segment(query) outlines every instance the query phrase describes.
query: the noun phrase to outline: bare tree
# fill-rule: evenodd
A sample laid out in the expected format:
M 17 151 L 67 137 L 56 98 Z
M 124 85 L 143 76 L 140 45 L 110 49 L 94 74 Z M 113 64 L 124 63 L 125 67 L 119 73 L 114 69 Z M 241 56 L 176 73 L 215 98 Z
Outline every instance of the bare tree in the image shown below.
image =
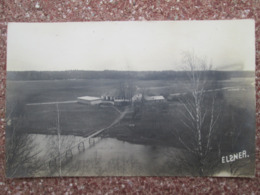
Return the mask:
M 124 79 L 126 80 L 121 80 L 119 84 L 119 86 L 118 93 L 120 98 L 132 100 L 130 99 L 133 97 L 135 90 L 135 89 L 134 85 L 133 80 L 129 79 Z
M 205 169 L 206 160 L 208 155 L 212 149 L 212 140 L 216 125 L 219 118 L 219 112 L 216 111 L 216 102 L 215 97 L 213 93 L 207 93 L 207 86 L 210 81 L 208 77 L 212 67 L 210 63 L 207 62 L 207 60 L 199 58 L 192 53 L 185 53 L 183 60 L 185 68 L 187 75 L 187 80 L 186 85 L 188 93 L 179 98 L 180 101 L 183 107 L 181 114 L 180 122 L 183 128 L 178 129 L 177 128 L 175 132 L 179 140 L 184 147 L 188 152 L 194 156 L 194 163 L 196 166 L 199 175 L 204 175 Z
M 61 176 L 61 136 L 60 121 L 60 113 L 59 106 L 60 105 L 56 104 L 57 114 L 57 128 L 58 144 L 58 155 L 59 163 L 58 161 L 59 167 L 59 176 Z
M 5 143 L 6 151 L 6 173 L 7 177 L 28 177 L 35 176 L 39 170 L 40 172 L 41 166 L 40 161 L 38 157 L 40 150 L 35 149 L 35 144 L 31 135 L 27 134 L 23 128 L 27 117 L 24 116 L 23 107 L 21 102 L 17 102 L 12 104 L 12 108 L 7 108 L 9 109 L 7 113 L 6 119 L 7 123 L 6 130 L 6 145 Z
M 56 122 L 56 128 L 55 126 L 56 131 L 56 135 L 54 136 L 50 136 L 48 142 L 49 142 L 48 147 L 48 152 L 49 160 L 48 158 L 51 174 L 55 175 L 58 174 L 59 176 L 66 175 L 66 171 L 67 172 L 71 171 L 73 167 L 70 166 L 69 163 L 73 156 L 71 147 L 75 144 L 75 140 L 73 137 L 62 135 L 62 130 L 61 123 L 62 125 L 61 116 L 61 112 L 58 102 L 56 105 L 56 111 L 57 115 Z
M 7 144 L 6 145 L 6 173 L 7 177 L 29 177 L 33 176 L 40 170 L 41 166 L 38 157 L 38 153 L 39 155 L 40 151 L 35 151 L 35 144 L 33 144 L 33 139 L 30 135 L 26 134 L 19 134 L 14 130 L 11 137 L 6 139 Z

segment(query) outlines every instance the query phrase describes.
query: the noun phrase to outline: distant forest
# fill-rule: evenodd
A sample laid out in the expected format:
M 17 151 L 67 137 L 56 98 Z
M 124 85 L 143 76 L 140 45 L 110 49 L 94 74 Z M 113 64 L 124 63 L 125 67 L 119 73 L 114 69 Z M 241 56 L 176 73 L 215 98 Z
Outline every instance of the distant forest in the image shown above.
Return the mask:
M 126 79 L 149 80 L 183 80 L 187 79 L 187 71 L 115 71 L 111 70 L 97 71 L 90 71 L 72 70 L 67 71 L 7 71 L 7 80 L 55 80 L 78 79 Z M 203 72 L 209 79 L 213 80 L 217 79 L 218 80 L 225 80 L 236 77 L 254 77 L 255 73 L 252 71 L 206 71 L 208 72 Z

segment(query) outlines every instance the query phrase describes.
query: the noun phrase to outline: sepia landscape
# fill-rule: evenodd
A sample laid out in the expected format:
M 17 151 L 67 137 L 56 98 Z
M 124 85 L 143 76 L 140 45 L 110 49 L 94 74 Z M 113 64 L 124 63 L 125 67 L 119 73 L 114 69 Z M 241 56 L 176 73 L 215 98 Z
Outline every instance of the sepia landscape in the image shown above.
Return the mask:
M 239 53 L 229 53 L 232 57 L 223 65 L 214 64 L 214 53 L 205 53 L 207 57 L 202 57 L 200 49 L 178 51 L 178 61 L 173 61 L 164 56 L 158 55 L 154 57 L 149 54 L 149 60 L 135 53 L 140 60 L 131 60 L 131 52 L 126 52 L 130 48 L 124 50 L 130 57 L 125 57 L 119 60 L 110 61 L 118 56 L 122 56 L 119 50 L 115 50 L 117 55 L 106 55 L 99 51 L 94 51 L 95 57 L 89 57 L 88 64 L 96 62 L 98 68 L 85 64 L 81 66 L 73 63 L 70 68 L 66 68 L 67 59 L 65 55 L 68 50 L 60 55 L 55 48 L 56 55 L 49 58 L 34 56 L 33 51 L 41 45 L 34 46 L 34 41 L 46 36 L 49 41 L 48 45 L 56 45 L 50 40 L 56 40 L 58 34 L 51 25 L 50 30 L 47 34 L 48 25 L 44 26 L 45 31 L 38 30 L 39 24 L 23 24 L 10 24 L 9 29 L 8 41 L 9 47 L 8 54 L 6 108 L 6 177 L 98 176 L 211 176 L 250 177 L 254 176 L 255 162 L 255 78 L 254 63 L 254 42 L 249 42 L 249 52 L 253 56 L 243 55 L 241 63 L 235 60 Z M 19 42 L 23 32 L 17 33 L 16 28 L 23 30 L 34 27 L 41 33 L 34 38 L 28 39 L 29 47 Z M 113 25 L 127 28 L 127 24 L 134 29 L 143 28 L 137 23 L 99 23 L 98 27 L 104 30 L 106 25 L 113 29 Z M 252 20 L 226 23 L 224 22 L 214 23 L 215 26 L 228 25 L 240 26 L 249 25 L 249 36 L 252 29 Z M 166 36 L 163 46 L 155 47 L 158 52 L 162 48 L 166 48 L 161 53 L 168 53 L 168 44 Z M 147 22 L 149 28 L 159 27 L 160 23 Z M 111 39 L 104 36 L 103 39 L 108 40 L 107 46 L 111 46 L 111 41 L 119 39 L 115 34 L 115 39 Z M 102 63 L 107 62 L 114 64 L 103 66 L 99 60 L 104 56 Z M 162 24 L 170 27 L 174 26 L 174 22 L 166 22 Z M 124 42 L 115 43 L 127 46 L 131 37 Z M 58 68 L 47 64 L 55 63 L 63 65 Z M 189 48 L 195 48 L 189 43 L 182 42 Z M 245 44 L 239 35 L 234 42 L 240 41 Z M 18 54 L 19 48 L 25 51 L 24 55 Z M 106 43 L 95 47 L 105 49 Z M 210 22 L 206 23 L 200 22 L 207 29 Z M 88 27 L 94 27 L 97 23 L 88 23 Z M 96 31 L 97 37 L 102 37 L 103 33 Z M 162 65 L 153 64 L 158 58 Z M 161 33 L 167 31 L 166 28 L 157 31 Z M 151 35 L 151 40 L 159 38 Z M 190 25 L 183 28 L 185 32 Z M 146 43 L 140 42 L 136 47 Z M 171 68 L 165 64 L 173 64 Z M 140 30 L 136 30 L 139 37 Z M 51 39 L 51 32 L 55 38 Z M 250 63 L 248 67 L 244 62 Z M 64 49 L 64 44 L 59 47 Z M 245 42 L 249 41 L 243 37 Z

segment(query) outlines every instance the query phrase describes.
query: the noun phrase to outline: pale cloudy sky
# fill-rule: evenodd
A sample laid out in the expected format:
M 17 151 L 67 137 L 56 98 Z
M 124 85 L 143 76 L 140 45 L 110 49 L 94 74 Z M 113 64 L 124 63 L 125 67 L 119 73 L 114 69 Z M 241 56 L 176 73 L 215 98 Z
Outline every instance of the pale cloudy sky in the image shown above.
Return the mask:
M 8 23 L 7 58 L 7 71 L 42 70 L 99 70 L 180 70 L 183 52 L 188 51 L 192 51 L 197 55 L 211 60 L 214 67 L 219 70 L 255 70 L 255 32 L 253 20 L 239 20 L 225 21 L 189 21 L 123 22 L 106 22 L 62 23 Z

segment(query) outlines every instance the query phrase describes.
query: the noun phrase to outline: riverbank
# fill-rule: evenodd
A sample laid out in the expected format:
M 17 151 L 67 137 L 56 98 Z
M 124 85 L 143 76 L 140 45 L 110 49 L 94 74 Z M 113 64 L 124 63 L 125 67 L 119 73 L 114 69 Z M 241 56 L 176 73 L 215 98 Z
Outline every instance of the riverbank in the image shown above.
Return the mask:
M 171 147 L 182 148 L 182 146 L 178 141 L 174 135 L 170 134 L 167 135 L 163 134 L 159 134 L 155 135 L 154 133 L 150 132 L 149 133 L 145 132 L 145 130 L 141 131 L 138 127 L 136 128 L 127 126 L 123 124 L 120 124 L 112 128 L 108 129 L 97 135 L 103 138 L 116 138 L 117 140 L 129 142 L 129 143 L 145 145 L 160 146 Z

